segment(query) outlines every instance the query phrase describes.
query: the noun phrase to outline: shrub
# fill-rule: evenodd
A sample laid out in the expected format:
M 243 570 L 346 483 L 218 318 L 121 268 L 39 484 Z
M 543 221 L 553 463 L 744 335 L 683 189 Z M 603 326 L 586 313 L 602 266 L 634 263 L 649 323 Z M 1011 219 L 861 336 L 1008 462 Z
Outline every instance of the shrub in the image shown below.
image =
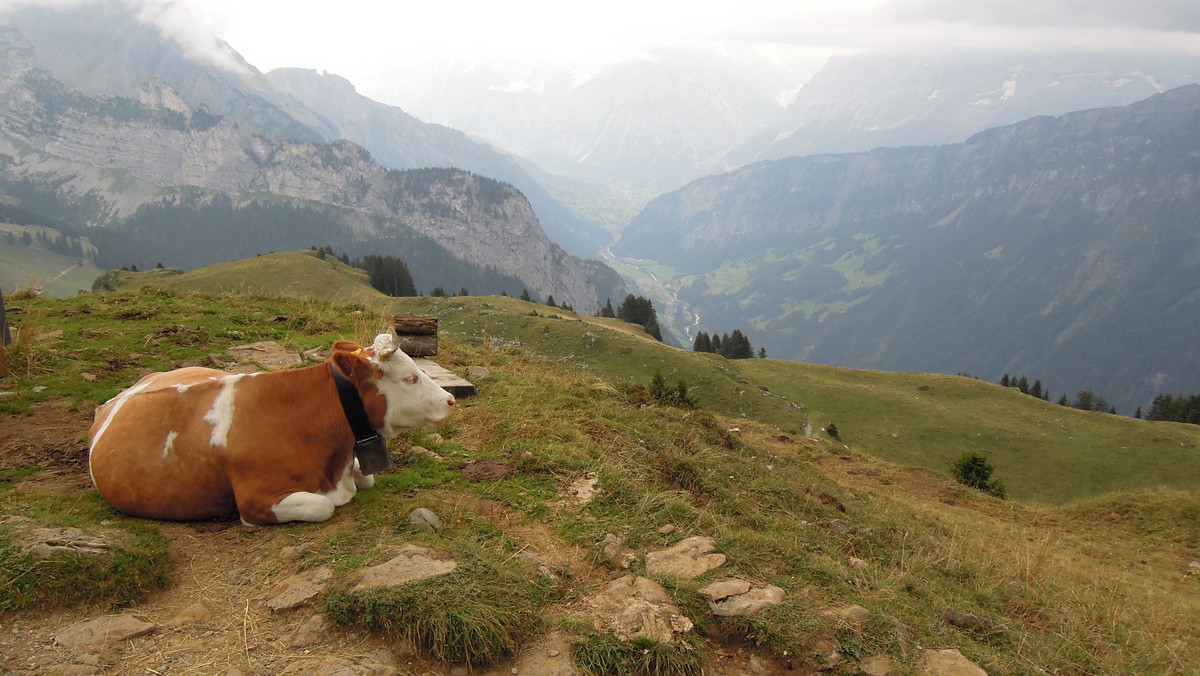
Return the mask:
M 952 471 L 953 476 L 961 483 L 993 495 L 1002 499 L 1007 498 L 1007 490 L 1000 481 L 990 481 L 994 468 L 983 455 L 975 452 L 969 452 L 963 454 L 954 464 Z

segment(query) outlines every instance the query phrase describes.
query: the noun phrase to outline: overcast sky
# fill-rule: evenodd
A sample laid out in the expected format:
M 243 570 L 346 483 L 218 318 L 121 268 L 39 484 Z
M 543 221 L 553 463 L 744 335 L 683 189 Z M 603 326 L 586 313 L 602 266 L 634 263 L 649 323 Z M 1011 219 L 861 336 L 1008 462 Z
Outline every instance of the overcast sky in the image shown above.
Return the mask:
M 169 34 L 201 51 L 212 44 L 206 34 L 221 37 L 262 72 L 285 66 L 313 68 L 343 75 L 360 85 L 378 80 L 384 72 L 426 57 L 453 57 L 566 63 L 590 71 L 615 59 L 633 56 L 658 45 L 701 44 L 761 47 L 800 58 L 821 59 L 831 54 L 873 49 L 904 50 L 939 48 L 1024 48 L 1054 50 L 1184 51 L 1200 55 L 1200 0 L 603 0 L 104 0 L 144 4 L 146 17 L 164 26 Z M 0 7 L 15 4 L 68 4 L 94 0 L 0 0 Z

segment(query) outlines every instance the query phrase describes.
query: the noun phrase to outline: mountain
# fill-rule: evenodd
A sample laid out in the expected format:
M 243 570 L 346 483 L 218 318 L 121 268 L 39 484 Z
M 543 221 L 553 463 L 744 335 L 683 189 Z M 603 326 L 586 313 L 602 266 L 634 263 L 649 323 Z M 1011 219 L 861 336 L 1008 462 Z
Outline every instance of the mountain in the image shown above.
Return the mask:
M 608 232 L 582 219 L 558 202 L 511 158 L 450 128 L 424 123 L 396 107 L 387 106 L 358 95 L 351 83 L 337 76 L 298 69 L 282 69 L 264 76 L 222 40 L 190 31 L 166 34 L 178 17 L 163 16 L 173 9 L 168 5 L 134 8 L 124 3 L 96 2 L 65 8 L 50 6 L 22 6 L 0 17 L 18 27 L 38 54 L 38 64 L 71 87 L 93 95 L 112 95 L 137 98 L 144 80 L 163 81 L 197 106 L 268 138 L 316 141 L 351 140 L 367 148 L 380 163 L 389 168 L 456 167 L 513 184 L 529 199 L 547 236 L 575 256 L 592 257 L 612 239 Z M 622 285 L 613 294 L 625 292 Z
M 1178 86 L 1200 82 L 1200 56 L 1173 54 L 998 52 L 943 53 L 860 54 L 835 56 L 795 94 L 795 100 L 774 120 L 724 159 L 731 168 L 755 161 L 821 153 L 861 152 L 876 148 L 962 142 L 975 133 L 1041 115 L 1059 115 L 1091 108 L 1127 105 Z
M 1192 84 L 1132 105 L 1034 119 L 981 133 L 961 144 L 803 157 L 757 163 L 729 174 L 702 179 L 652 202 L 631 224 L 614 250 L 618 255 L 646 257 L 674 268 L 680 296 L 702 317 L 700 329 L 720 331 L 739 327 L 771 356 L 874 369 L 973 374 L 995 382 L 1003 373 L 1024 374 L 1072 397 L 1080 389 L 1093 389 L 1127 415 L 1160 392 L 1200 392 L 1200 345 L 1195 340 L 1200 301 L 1200 235 L 1194 220 L 1200 209 L 1200 87 Z
M 531 203 L 547 236 L 575 256 L 592 257 L 612 239 L 606 231 L 583 220 L 559 203 L 511 157 L 470 139 L 463 132 L 440 125 L 424 123 L 397 107 L 385 105 L 358 94 L 352 83 L 339 76 L 308 69 L 286 68 L 272 71 L 266 75 L 269 81 L 319 115 L 337 137 L 349 139 L 364 146 L 385 166 L 396 168 L 455 167 L 510 183 L 519 189 Z
M 436 120 L 485 139 L 556 174 L 653 195 L 721 167 L 720 159 L 774 119 L 783 109 L 775 97 L 783 90 L 797 86 L 809 74 L 799 64 L 766 53 L 721 51 L 680 47 L 663 49 L 611 65 L 595 73 L 581 73 L 565 65 L 518 65 L 499 62 L 467 61 L 423 64 L 396 74 L 393 96 L 422 119 Z
M 214 37 L 199 41 L 191 32 L 185 44 L 165 37 L 162 18 L 153 16 L 155 12 L 170 12 L 169 4 L 139 7 L 119 2 L 86 2 L 67 5 L 24 5 L 0 14 L 0 24 L 7 23 L 18 30 L 37 53 L 37 64 L 69 87 L 91 95 L 112 95 L 138 99 L 145 80 L 163 81 L 195 104 L 268 138 L 317 141 L 337 139 L 332 129 L 315 114 L 277 88 L 227 44 Z
M 596 291 L 574 259 L 546 238 L 527 200 L 513 186 L 456 169 L 392 171 L 378 164 L 364 148 L 349 141 L 322 142 L 267 138 L 190 102 L 163 81 L 142 81 L 137 99 L 115 96 L 91 96 L 66 86 L 38 67 L 36 53 L 13 27 L 0 30 L 0 193 L 23 209 L 78 228 L 84 228 L 111 268 L 120 254 L 148 266 L 152 260 L 180 267 L 192 267 L 273 250 L 329 244 L 352 255 L 371 253 L 398 255 L 429 271 L 425 282 L 456 269 L 470 272 L 452 276 L 450 290 L 476 282 L 476 291 L 517 292 L 522 284 L 537 295 L 553 295 L 586 313 L 598 309 Z

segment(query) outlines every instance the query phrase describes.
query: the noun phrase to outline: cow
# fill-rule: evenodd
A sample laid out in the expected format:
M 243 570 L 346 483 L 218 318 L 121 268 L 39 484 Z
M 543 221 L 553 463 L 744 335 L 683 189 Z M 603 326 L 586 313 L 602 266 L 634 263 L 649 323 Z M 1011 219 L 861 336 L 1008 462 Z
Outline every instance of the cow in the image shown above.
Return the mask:
M 382 438 L 392 438 L 413 427 L 440 425 L 456 408 L 455 398 L 431 380 L 398 346 L 394 334 L 382 333 L 367 349 L 348 341 L 335 342 L 329 362 L 285 371 L 237 374 L 196 366 L 150 374 L 97 408 L 89 435 L 90 475 L 100 494 L 118 510 L 135 516 L 167 520 L 202 520 L 237 514 L 246 525 L 260 525 L 296 521 L 320 522 L 331 518 L 334 508 L 350 501 L 358 489 L 373 486 L 373 473 L 391 462 Z

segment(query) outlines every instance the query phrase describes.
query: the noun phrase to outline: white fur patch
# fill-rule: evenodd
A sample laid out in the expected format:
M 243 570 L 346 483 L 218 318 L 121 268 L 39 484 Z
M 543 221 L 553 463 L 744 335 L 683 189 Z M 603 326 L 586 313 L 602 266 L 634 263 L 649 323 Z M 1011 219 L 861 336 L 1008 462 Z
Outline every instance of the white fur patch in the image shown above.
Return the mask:
M 168 435 L 164 445 L 162 456 L 165 459 L 169 457 L 173 449 L 174 442 L 179 433 L 173 430 L 168 433 Z
M 92 445 L 92 449 L 99 445 L 100 441 L 112 420 L 114 419 L 119 411 L 132 397 L 150 384 L 148 381 L 129 389 L 120 394 L 111 401 L 113 405 L 108 414 L 94 438 Z
M 353 469 L 358 459 L 352 459 L 343 471 L 342 475 L 334 489 L 324 494 L 335 506 L 341 506 L 349 502 L 357 492 L 358 486 L 354 478 L 354 474 Z
M 222 378 L 222 388 L 209 411 L 204 415 L 203 419 L 214 427 L 210 437 L 210 445 L 216 447 L 227 447 L 229 431 L 232 425 L 234 413 L 234 398 L 236 385 L 245 374 L 238 374 Z
M 321 522 L 327 520 L 332 516 L 335 507 L 334 502 L 324 495 L 300 491 L 289 495 L 272 507 L 272 512 L 280 523 L 292 521 Z

